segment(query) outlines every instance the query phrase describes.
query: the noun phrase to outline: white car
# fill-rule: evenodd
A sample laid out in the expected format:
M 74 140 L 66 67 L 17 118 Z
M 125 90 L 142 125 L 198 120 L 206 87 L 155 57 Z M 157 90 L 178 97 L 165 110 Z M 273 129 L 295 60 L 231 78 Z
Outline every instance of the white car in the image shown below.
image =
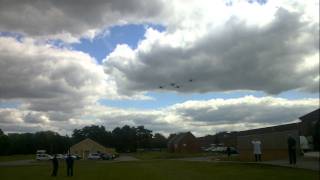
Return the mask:
M 56 158 L 59 159 L 65 159 L 64 155 L 62 154 L 56 154 Z
M 101 159 L 101 155 L 98 153 L 91 153 L 88 155 L 88 159 L 92 160 L 96 160 Z
M 36 154 L 36 160 L 49 160 L 53 158 L 51 155 L 47 154 Z
M 227 147 L 217 146 L 219 147 L 216 147 L 212 149 L 211 148 L 211 152 L 225 152 L 227 149 Z
M 72 158 L 77 160 L 80 159 L 80 156 L 76 155 L 71 155 Z M 67 154 L 65 154 L 63 158 L 66 159 L 67 159 L 69 155 Z

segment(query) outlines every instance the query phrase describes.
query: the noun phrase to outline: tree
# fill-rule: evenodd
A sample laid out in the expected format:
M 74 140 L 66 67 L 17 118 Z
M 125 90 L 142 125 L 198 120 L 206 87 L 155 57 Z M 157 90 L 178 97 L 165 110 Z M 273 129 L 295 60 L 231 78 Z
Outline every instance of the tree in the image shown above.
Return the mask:
M 81 129 L 76 129 L 73 131 L 72 138 L 74 142 L 75 143 L 79 142 L 85 139 L 85 138 L 89 138 L 105 146 L 111 146 L 112 144 L 112 136 L 111 132 L 106 131 L 104 126 L 101 126 L 94 125 L 90 126 L 86 126 Z
M 4 155 L 7 154 L 9 145 L 9 141 L 8 138 L 0 128 L 0 155 Z
M 159 133 L 155 133 L 152 139 L 152 147 L 155 148 L 166 148 L 167 146 L 167 139 L 163 135 Z
M 113 130 L 112 133 L 112 134 L 114 145 L 117 151 L 122 152 L 135 152 L 137 147 L 137 142 L 136 129 L 135 127 L 131 127 L 127 125 L 126 125 L 121 128 L 118 127 Z
M 144 128 L 144 126 L 138 126 L 136 129 L 137 143 L 137 147 L 140 148 L 150 148 L 152 139 L 152 131 Z
M 47 151 L 47 152 L 51 154 L 60 153 L 66 153 L 70 145 L 70 138 L 66 136 L 62 136 L 55 132 L 49 131 L 41 131 L 43 132 L 29 133 L 24 133 L 20 134 L 16 133 L 10 134 L 8 136 L 8 145 L 7 154 L 33 154 L 39 149 L 43 149 Z

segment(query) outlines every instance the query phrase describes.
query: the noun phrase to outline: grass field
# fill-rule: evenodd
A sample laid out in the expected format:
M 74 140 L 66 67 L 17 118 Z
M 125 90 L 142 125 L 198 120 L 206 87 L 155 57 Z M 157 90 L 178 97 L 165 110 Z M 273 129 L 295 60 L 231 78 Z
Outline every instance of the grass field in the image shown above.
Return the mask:
M 30 159 L 35 159 L 35 154 L 30 154 L 32 155 L 18 155 L 4 156 L 0 156 L 0 162 L 11 161 L 23 160 Z
M 160 152 L 140 152 L 129 154 L 139 159 L 144 160 L 162 159 L 174 159 L 178 158 L 193 157 L 211 156 L 215 154 L 209 153 L 171 153 L 164 151 Z
M 183 180 L 225 180 L 229 179 L 244 180 L 302 180 L 318 180 L 318 172 L 314 171 L 305 170 L 255 164 L 221 163 L 195 162 L 190 162 L 174 160 L 145 160 L 147 161 L 121 162 L 111 163 L 108 161 L 76 161 L 74 172 L 75 174 L 73 178 L 66 177 L 65 165 L 63 161 L 60 165 L 57 178 L 50 177 L 51 170 L 51 166 L 50 162 L 44 163 L 40 165 L 7 167 L 0 167 L 0 180 L 30 180 L 63 179 L 90 180 L 102 180 L 106 179 L 115 180 Z

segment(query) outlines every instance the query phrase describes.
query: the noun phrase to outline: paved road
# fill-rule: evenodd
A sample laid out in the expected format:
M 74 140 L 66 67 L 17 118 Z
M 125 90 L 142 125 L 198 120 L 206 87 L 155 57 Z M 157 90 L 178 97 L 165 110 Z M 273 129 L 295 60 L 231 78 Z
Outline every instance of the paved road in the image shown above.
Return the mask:
M 289 164 L 287 159 L 282 160 L 264 161 L 257 163 L 259 164 L 263 164 L 280 166 L 287 167 L 297 168 L 313 170 L 318 171 L 320 171 L 319 162 L 320 164 L 319 159 L 300 158 L 300 159 L 297 160 L 297 164 L 295 165 L 291 165 Z M 213 157 L 188 157 L 190 158 L 186 158 L 172 159 L 173 160 L 192 161 L 198 162 L 200 161 L 205 162 L 228 163 L 245 163 L 256 164 L 256 162 L 249 162 L 231 161 L 216 161 L 211 158 Z
M 296 165 L 291 165 L 289 164 L 287 159 L 285 160 L 278 160 L 268 161 L 262 162 L 262 164 L 266 164 L 282 166 L 287 167 L 297 168 L 308 169 L 318 171 L 320 171 L 319 162 L 320 164 L 319 160 L 315 159 L 306 159 L 302 158 L 304 159 L 298 159 Z

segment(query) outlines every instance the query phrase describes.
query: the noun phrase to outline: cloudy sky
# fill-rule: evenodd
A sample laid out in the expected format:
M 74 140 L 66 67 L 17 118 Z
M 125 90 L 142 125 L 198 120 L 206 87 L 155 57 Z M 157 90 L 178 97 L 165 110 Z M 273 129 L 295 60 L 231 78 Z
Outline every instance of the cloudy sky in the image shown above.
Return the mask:
M 93 124 L 103 125 L 109 130 L 126 124 L 133 126 L 143 125 L 153 131 L 166 134 L 190 130 L 198 136 L 224 131 L 235 131 L 281 124 L 296 121 L 301 116 L 319 107 L 319 2 L 315 0 L 247 0 L 151 0 L 94 0 L 62 1 L 46 0 L 38 1 L 0 0 L 0 128 L 6 132 L 33 132 L 43 130 L 52 130 L 68 135 L 74 129 Z

